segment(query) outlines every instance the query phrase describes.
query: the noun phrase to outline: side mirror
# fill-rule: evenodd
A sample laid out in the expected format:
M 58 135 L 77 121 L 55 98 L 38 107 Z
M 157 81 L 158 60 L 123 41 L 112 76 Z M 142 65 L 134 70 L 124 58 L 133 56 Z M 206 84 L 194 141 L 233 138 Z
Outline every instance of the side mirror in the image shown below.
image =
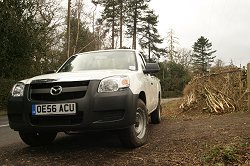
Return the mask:
M 156 63 L 148 63 L 146 65 L 146 69 L 143 71 L 145 75 L 146 74 L 156 73 L 160 71 L 160 68 L 158 64 Z

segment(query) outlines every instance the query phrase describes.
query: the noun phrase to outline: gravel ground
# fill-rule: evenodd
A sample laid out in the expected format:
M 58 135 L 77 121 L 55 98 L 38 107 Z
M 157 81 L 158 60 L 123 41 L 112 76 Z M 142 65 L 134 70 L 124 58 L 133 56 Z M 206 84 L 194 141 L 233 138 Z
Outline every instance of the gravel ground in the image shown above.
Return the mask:
M 123 148 L 115 132 L 89 133 L 81 135 L 71 136 L 67 136 L 61 133 L 59 137 L 49 146 L 31 148 L 20 142 L 0 148 L 0 165 L 86 165 L 94 166 L 105 165 L 110 166 L 115 165 L 119 166 L 132 165 L 196 165 L 235 164 L 250 165 L 250 112 L 242 112 L 223 115 L 192 114 L 182 113 L 164 108 L 162 124 L 156 125 L 149 124 L 150 137 L 147 144 L 137 149 L 127 149 Z

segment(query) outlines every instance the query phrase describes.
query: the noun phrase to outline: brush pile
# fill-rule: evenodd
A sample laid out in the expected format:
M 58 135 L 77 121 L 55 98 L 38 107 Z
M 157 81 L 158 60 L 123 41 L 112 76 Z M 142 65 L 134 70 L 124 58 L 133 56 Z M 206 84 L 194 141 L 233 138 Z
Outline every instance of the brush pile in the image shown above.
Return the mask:
M 231 112 L 233 112 L 247 108 L 244 97 L 247 92 L 246 78 L 245 71 L 237 68 L 230 68 L 225 71 L 221 71 L 218 73 L 211 74 L 206 76 L 194 77 L 190 82 L 184 89 L 184 97 L 183 102 L 180 107 L 183 111 L 192 110 L 202 110 L 210 113 L 221 114 Z

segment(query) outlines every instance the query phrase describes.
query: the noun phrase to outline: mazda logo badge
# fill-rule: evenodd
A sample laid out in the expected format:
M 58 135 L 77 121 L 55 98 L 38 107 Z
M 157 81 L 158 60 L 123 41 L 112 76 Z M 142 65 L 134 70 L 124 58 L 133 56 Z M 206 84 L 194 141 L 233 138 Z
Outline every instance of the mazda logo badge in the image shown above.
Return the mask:
M 53 86 L 50 90 L 50 94 L 54 96 L 57 95 L 61 94 L 63 89 L 61 86 Z

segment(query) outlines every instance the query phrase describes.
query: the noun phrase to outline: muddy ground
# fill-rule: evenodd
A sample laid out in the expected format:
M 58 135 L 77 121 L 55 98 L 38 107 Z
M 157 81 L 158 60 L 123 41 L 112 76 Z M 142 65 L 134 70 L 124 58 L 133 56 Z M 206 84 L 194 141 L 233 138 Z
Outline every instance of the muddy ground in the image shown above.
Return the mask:
M 137 149 L 127 149 L 123 148 L 115 132 L 94 133 L 90 133 L 82 135 L 72 136 L 67 136 L 61 133 L 55 141 L 50 146 L 32 148 L 27 146 L 21 142 L 6 146 L 0 149 L 0 165 L 92 165 L 105 165 L 109 166 L 114 165 L 120 166 L 125 165 L 187 165 L 224 165 L 228 164 L 243 165 L 250 165 L 250 112 L 240 112 L 221 115 L 211 115 L 197 111 L 196 113 L 190 112 L 182 112 L 177 109 L 172 108 L 176 106 L 176 101 L 172 101 L 172 107 L 163 107 L 163 119 L 161 124 L 157 125 L 149 125 L 150 136 L 147 144 Z

